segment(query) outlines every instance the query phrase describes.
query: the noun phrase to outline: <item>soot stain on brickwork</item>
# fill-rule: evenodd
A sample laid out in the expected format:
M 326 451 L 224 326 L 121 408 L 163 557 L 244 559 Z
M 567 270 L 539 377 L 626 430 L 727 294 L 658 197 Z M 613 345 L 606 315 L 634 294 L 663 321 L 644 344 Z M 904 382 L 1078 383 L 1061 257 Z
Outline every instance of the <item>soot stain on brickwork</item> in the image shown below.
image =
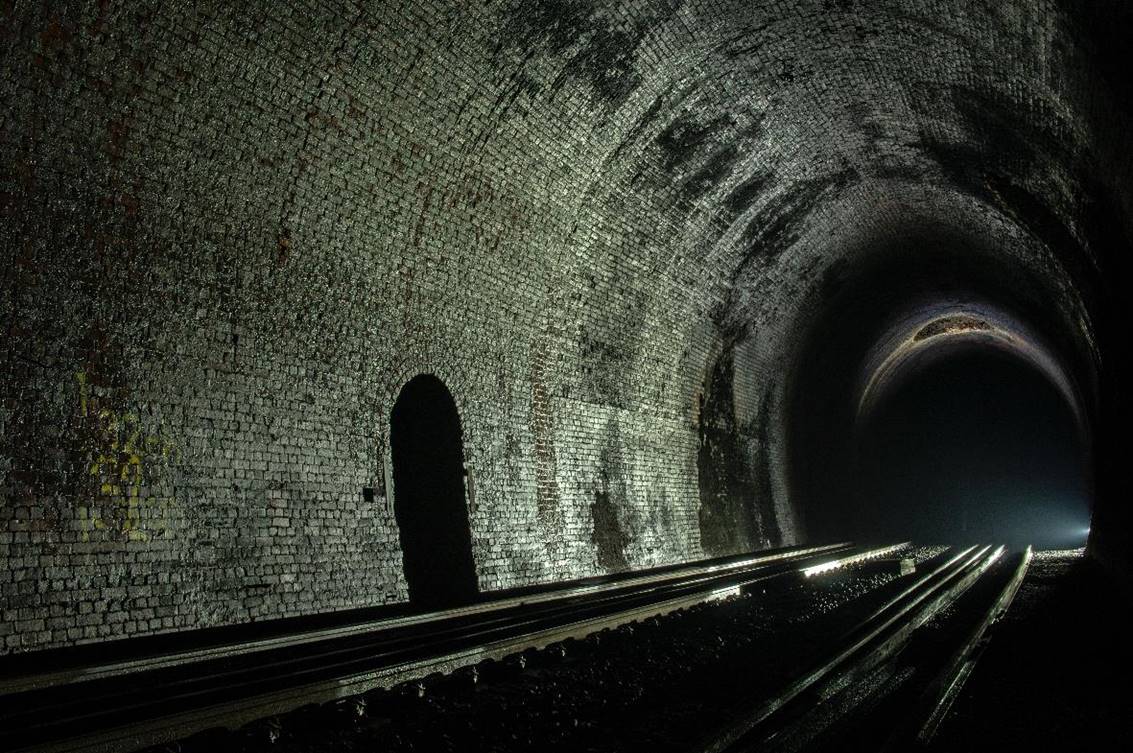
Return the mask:
M 590 508 L 592 523 L 591 541 L 596 550 L 598 567 L 607 572 L 618 572 L 626 570 L 628 565 L 625 555 L 625 547 L 629 540 L 623 530 L 617 515 L 617 508 L 611 499 L 608 487 L 609 481 L 603 476 L 594 493 L 594 500 Z
M 641 78 L 635 68 L 635 53 L 649 26 L 647 22 L 631 28 L 626 25 L 615 27 L 589 4 L 572 0 L 535 0 L 518 4 L 512 12 L 511 21 L 505 39 L 511 38 L 519 49 L 529 50 L 541 47 L 550 55 L 566 59 L 566 63 L 549 88 L 552 94 L 560 90 L 566 81 L 571 79 L 586 82 L 601 100 L 615 108 L 624 102 L 641 83 Z
M 1073 145 L 1051 127 L 1039 125 L 1044 119 L 1036 116 L 1044 113 L 1040 110 L 1031 113 L 1032 117 L 1021 117 L 1017 109 L 1004 99 L 1005 95 L 957 85 L 944 87 L 922 86 L 910 92 L 910 103 L 924 123 L 932 123 L 942 112 L 953 113 L 962 131 L 962 137 L 939 135 L 926 126 L 920 129 L 920 147 L 939 165 L 945 176 L 955 187 L 981 200 L 991 199 L 983 180 L 984 176 L 1004 171 L 1023 176 L 1056 164 L 1074 164 Z
M 946 139 L 922 129 L 921 146 L 939 165 L 953 187 L 1000 210 L 1035 237 L 1054 254 L 1087 297 L 1093 295 L 1092 282 L 1096 273 L 1095 261 L 1082 252 L 1094 247 L 1084 226 L 1078 235 L 1064 216 L 1068 207 L 1052 205 L 1052 198 L 1063 203 L 1086 196 L 1093 197 L 1090 206 L 1097 206 L 1098 198 L 1110 194 L 1092 176 L 1097 167 L 1076 142 L 1061 132 L 1070 132 L 1064 125 L 1051 126 L 1052 116 L 1036 104 L 1031 117 L 1020 118 L 1017 110 L 1001 96 L 969 87 L 953 86 L 941 92 L 925 88 L 912 100 L 917 110 L 927 115 L 948 103 L 958 115 L 966 137 L 962 139 Z M 1032 180 L 1041 182 L 1059 178 L 1077 189 L 1060 198 L 1047 192 L 1043 195 L 1026 184 Z M 1076 207 L 1085 216 L 1089 216 L 1089 207 Z M 1064 166 L 1060 177 L 1055 166 Z
M 625 505 L 627 490 L 621 447 L 621 434 L 616 421 L 612 420 L 605 425 L 598 465 L 598 475 L 594 489 L 594 499 L 590 507 L 592 525 L 590 542 L 594 545 L 599 567 L 608 572 L 617 572 L 629 568 L 625 550 L 630 541 L 623 524 L 621 507 Z
M 645 134 L 656 128 L 661 121 L 663 113 L 673 110 L 691 94 L 691 88 L 687 86 L 676 92 L 676 84 L 670 83 L 657 95 L 653 99 L 647 108 L 643 111 L 634 124 L 621 139 L 617 147 L 607 160 L 608 164 L 618 164 L 628 148 L 635 146 L 642 140 Z
M 757 547 L 758 515 L 755 508 L 757 489 L 751 474 L 751 467 L 745 456 L 745 444 L 739 434 L 734 397 L 734 352 L 730 347 L 717 358 L 700 406 L 699 425 L 698 478 L 700 501 L 699 517 L 702 549 L 710 556 L 731 554 Z
M 734 164 L 741 155 L 740 147 L 729 144 L 711 155 L 702 166 L 681 183 L 679 191 L 680 198 L 686 202 L 691 202 L 719 186 L 729 174 Z
M 689 163 L 705 156 L 720 144 L 723 137 L 735 128 L 736 122 L 730 115 L 724 114 L 705 121 L 700 121 L 687 115 L 676 118 L 656 137 L 655 143 L 659 149 L 661 169 L 668 174 L 682 169 Z
M 782 533 L 779 526 L 775 508 L 775 492 L 772 477 L 772 446 L 770 426 L 772 418 L 771 407 L 774 385 L 772 384 L 766 390 L 761 400 L 756 418 L 756 444 L 754 462 L 755 499 L 759 510 L 759 521 L 762 544 L 774 546 L 782 543 Z
M 774 182 L 775 178 L 774 172 L 758 172 L 740 182 L 728 195 L 724 200 L 724 204 L 733 216 L 739 215 L 755 202 Z
M 759 261 L 770 262 L 776 259 L 799 238 L 804 223 L 821 205 L 834 200 L 850 187 L 860 182 L 861 177 L 856 167 L 846 166 L 834 173 L 796 182 L 786 191 L 769 200 L 754 216 L 741 236 L 740 245 L 744 254 L 733 276 L 733 281 L 741 279 L 744 273 Z
M 751 150 L 754 144 L 763 134 L 762 119 L 746 113 L 747 123 L 727 114 L 702 120 L 689 113 L 684 113 L 676 118 L 654 139 L 661 179 L 660 190 L 673 185 L 678 202 L 688 204 L 702 197 L 727 182 L 728 177 L 736 166 Z

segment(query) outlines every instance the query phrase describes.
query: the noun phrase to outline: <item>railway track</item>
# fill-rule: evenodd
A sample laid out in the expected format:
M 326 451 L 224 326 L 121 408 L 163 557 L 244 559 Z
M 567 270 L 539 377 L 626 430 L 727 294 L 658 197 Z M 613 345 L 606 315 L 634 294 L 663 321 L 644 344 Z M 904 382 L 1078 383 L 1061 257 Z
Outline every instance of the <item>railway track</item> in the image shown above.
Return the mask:
M 983 546 L 952 552 L 945 559 L 914 579 L 845 634 L 822 649 L 812 662 L 772 694 L 738 700 L 715 726 L 687 749 L 699 753 L 744 753 L 750 751 L 829 753 L 848 750 L 894 753 L 928 746 L 986 643 L 991 629 L 1007 610 L 1027 570 L 1032 550 L 1009 554 L 1001 547 Z
M 458 609 L 342 624 L 229 643 L 220 642 L 185 650 L 159 650 L 143 656 L 116 656 L 110 650 L 102 661 L 68 658 L 41 670 L 15 660 L 0 665 L 0 751 L 130 751 L 217 727 L 235 727 L 253 720 L 395 684 L 414 677 L 443 672 L 559 642 L 722 598 L 771 579 L 811 575 L 896 554 L 905 544 L 873 549 L 836 543 L 696 564 L 510 595 Z

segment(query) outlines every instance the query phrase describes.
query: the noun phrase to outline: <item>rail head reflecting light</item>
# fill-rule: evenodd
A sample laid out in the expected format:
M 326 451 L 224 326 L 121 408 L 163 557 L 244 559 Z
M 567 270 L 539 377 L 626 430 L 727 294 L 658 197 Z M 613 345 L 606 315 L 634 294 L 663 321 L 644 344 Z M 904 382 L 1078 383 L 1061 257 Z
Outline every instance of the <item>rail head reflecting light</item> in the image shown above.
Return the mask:
M 740 595 L 742 591 L 741 587 L 737 586 L 733 586 L 714 590 L 707 596 L 706 601 L 717 601 Z
M 844 563 L 837 561 L 828 562 L 804 568 L 800 571 L 807 577 L 812 577 L 841 567 Z
M 838 558 L 799 569 L 808 578 L 853 564 L 880 557 L 899 551 L 909 546 L 909 542 L 905 542 L 891 546 L 842 558 Z

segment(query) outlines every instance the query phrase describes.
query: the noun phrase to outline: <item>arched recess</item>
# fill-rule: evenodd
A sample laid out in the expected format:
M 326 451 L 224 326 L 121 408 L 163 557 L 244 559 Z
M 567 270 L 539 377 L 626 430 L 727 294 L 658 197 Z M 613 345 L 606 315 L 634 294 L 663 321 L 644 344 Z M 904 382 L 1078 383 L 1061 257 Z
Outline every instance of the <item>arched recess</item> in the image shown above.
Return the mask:
M 410 602 L 424 608 L 444 608 L 471 602 L 477 594 L 477 582 L 464 489 L 462 429 L 455 402 L 446 386 L 434 375 L 422 374 L 410 380 L 403 388 L 391 412 L 391 452 L 394 486 L 394 512 L 399 531 Z

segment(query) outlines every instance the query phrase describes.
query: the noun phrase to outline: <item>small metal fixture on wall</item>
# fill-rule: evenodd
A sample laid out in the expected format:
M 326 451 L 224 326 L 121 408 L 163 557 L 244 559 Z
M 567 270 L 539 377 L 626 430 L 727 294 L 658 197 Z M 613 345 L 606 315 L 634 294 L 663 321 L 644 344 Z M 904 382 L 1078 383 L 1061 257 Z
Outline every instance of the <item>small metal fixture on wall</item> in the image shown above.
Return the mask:
M 472 469 L 466 461 L 463 465 L 464 473 L 465 491 L 469 514 L 473 514 L 476 508 L 475 487 L 475 482 Z

